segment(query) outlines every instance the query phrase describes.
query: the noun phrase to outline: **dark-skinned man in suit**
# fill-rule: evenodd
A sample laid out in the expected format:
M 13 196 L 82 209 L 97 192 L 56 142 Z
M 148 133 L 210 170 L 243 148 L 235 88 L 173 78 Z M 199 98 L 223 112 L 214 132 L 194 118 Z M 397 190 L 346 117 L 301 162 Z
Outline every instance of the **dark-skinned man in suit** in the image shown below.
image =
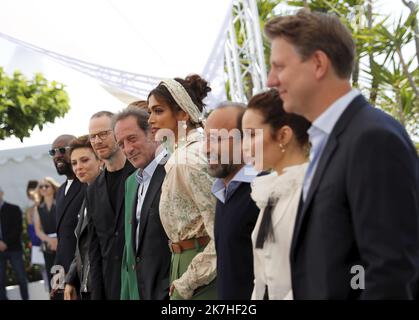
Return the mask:
M 83 201 L 86 185 L 82 184 L 75 176 L 71 166 L 69 155 L 69 144 L 76 137 L 66 134 L 60 136 L 55 139 L 49 152 L 57 171 L 58 175 L 64 175 L 68 178 L 60 187 L 57 192 L 56 199 L 56 208 L 57 238 L 58 242 L 56 252 L 55 265 L 52 269 L 46 271 L 55 274 L 51 281 L 53 282 L 51 296 L 52 299 L 63 300 L 63 294 L 65 275 L 68 271 L 74 256 L 76 244 L 76 238 L 74 233 L 78 220 L 78 213 L 81 207 Z

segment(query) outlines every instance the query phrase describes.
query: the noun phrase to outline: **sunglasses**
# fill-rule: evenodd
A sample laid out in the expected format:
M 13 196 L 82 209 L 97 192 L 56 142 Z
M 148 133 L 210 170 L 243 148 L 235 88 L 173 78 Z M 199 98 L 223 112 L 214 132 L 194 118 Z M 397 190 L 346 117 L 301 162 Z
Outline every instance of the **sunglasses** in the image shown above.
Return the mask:
M 39 188 L 42 189 L 48 189 L 52 186 L 48 185 L 40 185 Z
M 51 157 L 56 156 L 54 155 L 58 152 L 62 155 L 63 155 L 67 152 L 65 151 L 71 147 L 67 146 L 66 147 L 54 148 L 49 150 L 48 152 Z

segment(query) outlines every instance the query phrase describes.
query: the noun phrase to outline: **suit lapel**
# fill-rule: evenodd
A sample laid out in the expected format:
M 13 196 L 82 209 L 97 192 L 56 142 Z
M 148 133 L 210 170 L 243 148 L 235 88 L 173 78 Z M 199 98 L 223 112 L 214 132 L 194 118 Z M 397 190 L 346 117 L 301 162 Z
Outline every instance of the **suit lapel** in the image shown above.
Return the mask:
M 95 226 L 103 232 L 112 232 L 112 230 L 103 230 L 108 228 L 113 225 L 115 215 L 111 203 L 106 181 L 106 170 L 104 170 L 97 178 L 95 182 L 96 184 L 96 190 L 97 198 L 92 205 L 96 206 L 98 207 L 92 209 L 94 214 L 95 215 L 91 217 L 97 222 L 98 226 Z
M 139 241 L 138 247 L 139 249 L 144 235 L 144 230 L 146 226 L 148 220 L 150 208 L 156 196 L 161 188 L 165 175 L 165 170 L 163 165 L 159 164 L 156 169 L 151 179 L 141 210 L 140 218 Z
M 126 179 L 133 171 L 134 170 L 132 166 L 129 162 L 130 161 L 126 160 L 121 177 L 124 181 L 120 181 L 118 192 L 121 196 L 125 194 L 125 181 Z M 115 212 L 116 210 L 115 215 L 114 232 L 117 230 L 118 226 L 119 217 L 123 211 L 124 198 L 123 196 L 121 197 L 117 197 L 118 202 L 116 205 Z
M 339 146 L 339 137 L 350 122 L 352 118 L 360 109 L 369 104 L 362 95 L 359 95 L 351 102 L 338 120 L 329 137 L 319 161 L 305 201 L 303 201 L 301 195 L 296 219 L 292 244 L 292 253 L 294 251 L 300 230 L 303 222 L 308 213 L 308 209 L 318 188 L 324 174 L 336 150 Z
M 79 212 L 79 216 L 77 224 L 75 230 L 75 234 L 77 239 L 79 239 L 81 238 L 81 234 L 83 229 L 83 224 L 85 219 L 84 218 L 85 200 L 86 199 L 84 199 L 81 207 Z
M 81 235 L 87 229 L 89 218 L 88 214 L 84 215 L 84 213 L 86 206 L 85 201 L 87 200 L 84 200 L 82 205 L 82 209 L 81 213 L 83 218 L 82 217 L 82 222 L 80 232 Z
M 56 203 L 60 204 L 62 207 L 64 203 L 64 194 L 67 181 L 58 189 L 58 191 L 56 197 Z M 56 224 L 58 230 L 58 224 L 62 217 L 64 212 L 64 211 L 60 206 L 59 210 L 56 210 Z
M 60 211 L 61 216 L 56 218 L 58 218 L 57 224 L 57 228 L 58 228 L 64 216 L 67 209 L 67 208 L 73 199 L 79 192 L 82 185 L 77 178 L 75 178 L 72 183 L 67 193 L 67 195 L 65 195 L 65 188 L 68 182 L 67 180 L 66 184 L 63 189 L 63 193 L 62 194 L 64 198 L 62 203 L 62 207 Z

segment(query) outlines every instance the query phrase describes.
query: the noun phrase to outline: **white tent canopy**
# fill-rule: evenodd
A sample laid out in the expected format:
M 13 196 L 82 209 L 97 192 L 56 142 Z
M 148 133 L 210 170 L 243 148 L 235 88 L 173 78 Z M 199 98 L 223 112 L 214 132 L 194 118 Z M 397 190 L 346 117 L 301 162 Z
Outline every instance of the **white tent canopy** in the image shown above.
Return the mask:
M 52 161 L 47 152 L 51 145 L 42 145 L 38 146 L 2 151 L 0 153 L 0 185 L 4 190 L 5 194 L 4 197 L 6 201 L 19 205 L 23 209 L 27 205 L 28 201 L 26 194 L 26 185 L 29 180 L 39 180 L 47 176 L 54 178 L 57 182 L 61 183 L 65 180 L 63 176 L 58 176 Z

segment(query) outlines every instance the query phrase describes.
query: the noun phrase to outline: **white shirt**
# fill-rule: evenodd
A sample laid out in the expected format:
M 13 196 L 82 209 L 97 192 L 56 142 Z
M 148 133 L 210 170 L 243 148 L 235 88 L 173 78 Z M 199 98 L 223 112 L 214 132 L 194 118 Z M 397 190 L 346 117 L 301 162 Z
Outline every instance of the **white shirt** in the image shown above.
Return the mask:
M 136 235 L 136 246 L 138 246 L 139 233 L 140 221 L 140 216 L 144 200 L 153 175 L 158 165 L 161 161 L 167 154 L 167 152 L 164 148 L 147 166 L 147 167 L 143 169 L 139 168 L 136 173 L 136 177 L 139 182 L 139 186 L 137 195 L 136 218 L 137 222 Z
M 237 172 L 233 178 L 226 187 L 224 180 L 219 178 L 214 181 L 213 185 L 211 190 L 215 197 L 219 200 L 224 204 L 234 193 L 241 184 L 242 183 L 250 183 L 254 180 L 258 173 L 251 165 L 245 165 Z
M 280 176 L 275 172 L 267 175 L 256 177 L 252 184 L 252 191 L 251 196 L 261 210 L 258 217 L 255 227 L 252 233 L 254 269 L 254 289 L 252 295 L 252 300 L 263 300 L 266 285 L 268 288 L 269 299 L 273 300 L 292 299 L 291 271 L 289 259 L 292 237 L 301 191 L 302 184 L 308 163 L 303 164 L 284 168 L 283 172 Z M 272 212 L 272 229 L 275 239 L 267 238 L 264 243 L 263 248 L 256 248 L 256 242 L 265 209 L 270 200 L 276 202 Z
M 354 98 L 360 94 L 359 90 L 353 89 L 338 99 L 327 108 L 312 124 L 308 131 L 309 139 L 311 144 L 310 159 L 310 163 L 305 176 L 303 187 L 303 199 L 305 200 L 319 161 L 329 137 L 336 123 L 349 104 L 351 103 Z
M 65 189 L 65 195 L 66 195 L 74 180 L 72 179 L 73 180 L 68 179 L 67 182 Z

